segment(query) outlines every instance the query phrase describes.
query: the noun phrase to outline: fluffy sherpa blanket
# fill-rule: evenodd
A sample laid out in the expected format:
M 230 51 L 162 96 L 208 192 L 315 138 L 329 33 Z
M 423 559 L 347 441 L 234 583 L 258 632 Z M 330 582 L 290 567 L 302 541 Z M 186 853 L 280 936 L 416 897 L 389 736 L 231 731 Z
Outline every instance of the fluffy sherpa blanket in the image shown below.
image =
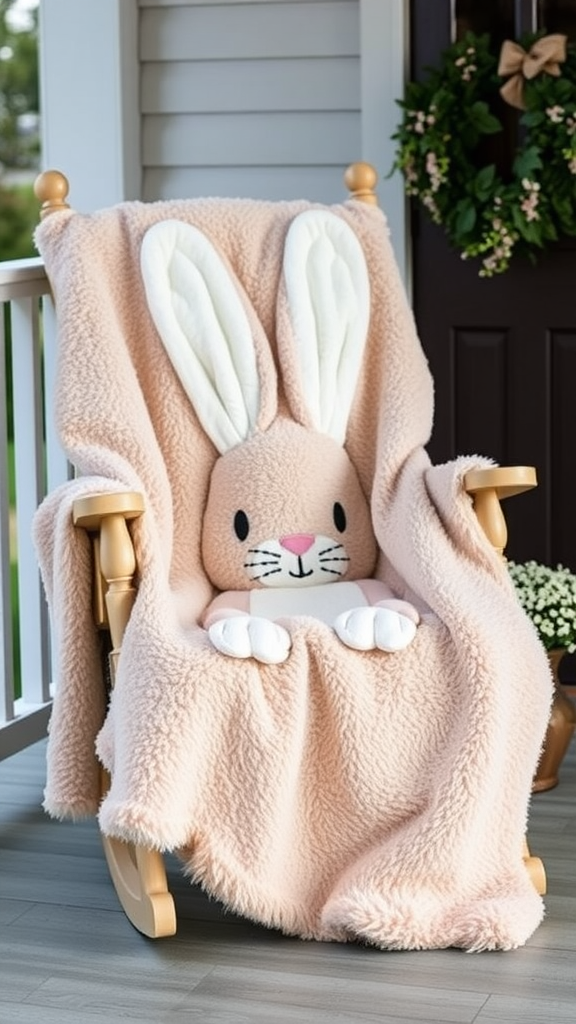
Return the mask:
M 200 529 L 215 450 L 199 423 L 150 318 L 139 267 L 141 240 L 148 227 L 167 216 L 197 225 L 210 238 L 240 279 L 273 350 L 283 241 L 290 223 L 308 204 L 209 199 L 149 204 L 129 203 L 85 217 L 70 211 L 49 216 L 36 232 L 57 302 L 60 336 L 55 416 L 63 445 L 81 475 L 48 496 L 35 516 L 35 540 L 57 639 L 59 676 L 50 729 L 45 807 L 55 817 L 97 814 L 104 833 L 164 850 L 177 850 L 190 876 L 235 911 L 294 935 L 325 940 L 357 939 L 385 948 L 509 949 L 525 943 L 542 918 L 543 906 L 523 865 L 522 852 L 532 780 L 548 718 L 551 686 L 547 658 L 515 597 L 506 568 L 488 545 L 462 487 L 463 474 L 484 460 L 471 457 L 433 468 L 425 451 L 433 415 L 432 382 L 393 258 L 383 213 L 353 200 L 330 209 L 350 224 L 363 246 L 371 281 L 371 321 L 361 374 L 350 418 L 347 447 L 370 503 L 380 555 L 375 574 L 420 611 L 421 621 L 412 644 L 395 654 L 347 649 L 326 624 L 302 615 L 289 621 L 293 650 L 279 666 L 227 658 L 212 647 L 199 621 L 214 593 L 203 568 Z M 109 708 L 102 688 L 98 638 L 92 624 L 89 540 L 71 525 L 71 504 L 78 495 L 127 489 L 143 492 L 147 513 L 132 527 L 138 562 L 138 593 L 120 657 L 117 680 Z M 112 771 L 112 787 L 99 807 L 98 758 Z

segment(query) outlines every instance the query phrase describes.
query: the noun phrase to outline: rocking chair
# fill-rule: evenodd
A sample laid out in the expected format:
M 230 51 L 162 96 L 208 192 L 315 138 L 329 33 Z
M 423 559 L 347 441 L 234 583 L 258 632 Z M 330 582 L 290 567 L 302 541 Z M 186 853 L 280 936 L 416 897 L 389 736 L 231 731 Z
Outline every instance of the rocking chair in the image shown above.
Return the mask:
M 56 634 L 61 673 L 51 727 L 45 808 L 56 817 L 99 813 L 105 854 L 119 899 L 133 926 L 151 938 L 172 935 L 177 923 L 161 851 L 176 851 L 193 877 L 237 911 L 296 935 L 332 939 L 359 938 L 385 948 L 511 948 L 524 942 L 539 921 L 546 875 L 523 839 L 531 782 L 547 721 L 551 688 L 546 659 L 515 599 L 502 558 L 507 532 L 500 501 L 537 485 L 534 468 L 497 467 L 477 458 L 431 468 L 424 450 L 433 416 L 428 373 L 394 264 L 369 164 L 352 164 L 344 177 L 351 196 L 342 206 L 216 200 L 147 204 L 130 203 L 85 217 L 68 210 L 65 176 L 48 170 L 35 183 L 44 218 L 36 236 L 53 288 L 62 339 L 55 411 L 64 446 L 80 475 L 46 499 L 36 516 L 35 538 Z M 349 502 L 330 495 L 330 529 L 312 501 L 332 457 Z M 277 587 L 274 574 L 306 575 L 317 546 L 319 572 L 345 575 L 343 582 Z M 522 645 L 521 672 L 501 648 L 512 633 Z M 368 546 L 347 539 L 352 519 L 371 529 Z M 335 539 L 356 575 L 325 559 Z M 323 867 L 304 878 L 298 843 Z M 234 543 L 251 568 L 228 566 L 228 546 Z M 269 497 L 277 459 L 284 494 Z M 264 505 L 271 529 L 252 539 Z M 252 489 L 243 506 L 235 495 L 248 479 Z M 298 478 L 308 472 L 313 483 L 302 491 Z M 348 612 L 351 587 L 361 608 Z M 203 521 L 210 516 L 213 535 L 203 537 Z M 276 430 L 274 454 L 264 444 Z

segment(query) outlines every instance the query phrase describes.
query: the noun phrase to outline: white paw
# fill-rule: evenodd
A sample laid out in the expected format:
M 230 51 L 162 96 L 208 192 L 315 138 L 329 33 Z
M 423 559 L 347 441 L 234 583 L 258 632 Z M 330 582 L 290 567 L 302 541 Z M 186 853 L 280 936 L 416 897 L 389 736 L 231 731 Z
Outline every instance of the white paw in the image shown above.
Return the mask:
M 240 615 L 221 619 L 211 625 L 208 630 L 209 638 L 216 649 L 227 656 L 244 659 L 252 657 L 265 664 L 276 664 L 285 661 L 288 656 L 291 645 L 290 635 L 285 629 L 274 622 L 264 618 L 246 615 Z
M 395 652 L 403 649 L 411 643 L 416 633 L 417 626 L 411 619 L 389 609 L 377 607 L 360 607 L 345 612 L 339 615 L 334 623 L 334 629 L 341 641 L 347 646 L 356 650 L 367 651 L 377 649 L 388 652 Z

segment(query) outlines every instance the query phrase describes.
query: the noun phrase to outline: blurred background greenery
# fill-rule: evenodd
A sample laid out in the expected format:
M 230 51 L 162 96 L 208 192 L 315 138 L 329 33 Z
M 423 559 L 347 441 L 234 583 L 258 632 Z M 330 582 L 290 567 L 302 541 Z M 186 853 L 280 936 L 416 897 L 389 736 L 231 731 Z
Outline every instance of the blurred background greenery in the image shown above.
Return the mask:
M 38 171 L 40 159 L 38 45 L 38 5 L 32 0 L 0 0 L 0 260 L 12 259 L 35 255 L 32 235 L 37 219 L 38 204 L 33 193 L 33 181 Z

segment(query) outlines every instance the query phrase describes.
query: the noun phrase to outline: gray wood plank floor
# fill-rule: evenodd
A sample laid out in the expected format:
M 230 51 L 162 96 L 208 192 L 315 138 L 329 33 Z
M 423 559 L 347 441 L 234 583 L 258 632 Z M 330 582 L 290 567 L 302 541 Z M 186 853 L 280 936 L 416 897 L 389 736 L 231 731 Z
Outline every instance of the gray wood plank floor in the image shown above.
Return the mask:
M 290 1024 L 361 1024 L 366 1021 L 387 1024 L 549 1024 L 576 1024 L 576 741 L 571 745 L 557 789 L 533 798 L 530 828 L 531 850 L 544 858 L 548 874 L 547 918 L 526 947 L 515 952 L 469 955 L 455 950 L 400 953 L 387 953 L 359 946 L 300 942 L 225 913 L 182 877 L 176 862 L 168 861 L 170 880 L 178 909 L 179 929 L 176 937 L 153 942 L 136 933 L 119 908 L 106 869 L 94 822 L 76 824 L 52 822 L 41 809 L 45 753 L 43 741 L 0 764 L 0 1021 L 5 1024 L 98 1024 L 133 1020 L 143 1024 Z

